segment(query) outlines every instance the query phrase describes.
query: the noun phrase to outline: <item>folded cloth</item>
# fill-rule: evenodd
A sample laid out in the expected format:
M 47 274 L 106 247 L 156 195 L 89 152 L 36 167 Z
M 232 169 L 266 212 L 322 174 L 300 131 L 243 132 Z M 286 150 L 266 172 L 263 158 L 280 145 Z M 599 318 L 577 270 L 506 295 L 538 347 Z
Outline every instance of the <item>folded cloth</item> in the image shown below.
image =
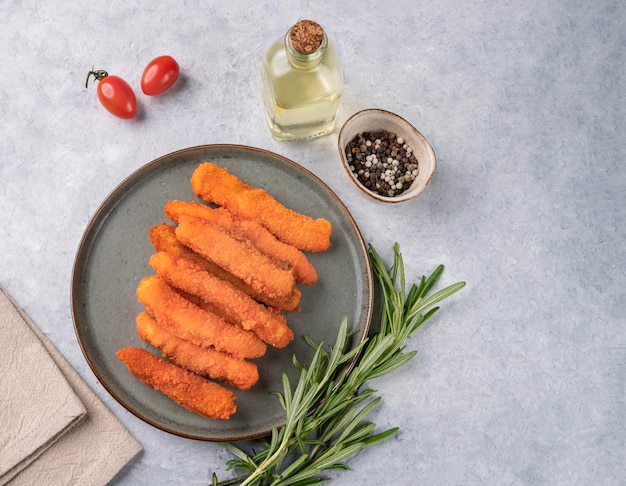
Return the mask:
M 141 446 L 112 414 L 38 328 L 0 289 L 0 365 L 0 464 L 0 486 L 11 480 L 11 485 L 32 484 L 78 484 L 105 485 L 141 451 Z
M 0 484 L 4 484 L 32 462 L 86 415 L 86 409 L 48 352 L 3 292 L 0 304 L 0 366 L 2 372 L 0 385 Z

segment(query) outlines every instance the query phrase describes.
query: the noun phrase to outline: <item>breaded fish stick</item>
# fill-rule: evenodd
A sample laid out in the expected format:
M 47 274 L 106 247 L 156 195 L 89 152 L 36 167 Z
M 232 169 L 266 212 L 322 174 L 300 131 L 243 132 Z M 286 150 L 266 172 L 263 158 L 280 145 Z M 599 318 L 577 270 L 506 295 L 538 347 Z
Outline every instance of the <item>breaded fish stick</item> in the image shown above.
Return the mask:
M 116 354 L 117 358 L 126 364 L 131 374 L 147 385 L 163 393 L 180 405 L 192 412 L 214 419 L 228 419 L 236 410 L 235 400 L 236 396 L 232 391 L 216 383 L 207 380 L 154 355 L 146 350 L 132 346 L 118 350 Z
M 182 216 L 176 229 L 176 236 L 182 243 L 241 279 L 256 290 L 274 298 L 284 298 L 290 295 L 295 287 L 295 277 L 291 268 L 269 257 L 261 252 L 246 240 L 237 238 L 223 229 L 203 219 L 190 216 Z
M 183 257 L 192 261 L 203 268 L 206 271 L 224 280 L 247 294 L 252 298 L 257 301 L 281 311 L 290 311 L 299 310 L 299 305 L 301 297 L 301 292 L 298 288 L 294 288 L 292 292 L 288 297 L 281 299 L 275 299 L 257 291 L 243 281 L 184 245 L 177 239 L 174 226 L 163 223 L 155 226 L 150 229 L 150 238 L 154 247 L 157 252 L 163 251 L 176 256 Z
M 288 327 L 285 316 L 258 303 L 246 294 L 237 289 L 228 283 L 204 271 L 191 261 L 180 257 L 176 257 L 164 252 L 160 252 L 151 256 L 149 263 L 159 276 L 173 287 L 200 298 L 201 301 L 214 305 L 229 321 L 238 323 L 243 329 L 254 331 L 264 342 L 278 348 L 285 347 L 294 337 L 292 330 Z
M 257 221 L 283 242 L 294 246 L 300 250 L 316 252 L 323 251 L 329 248 L 332 229 L 331 224 L 328 220 L 321 218 L 315 219 L 287 208 L 264 190 L 260 188 L 256 188 L 244 183 L 235 175 L 228 173 L 227 169 L 208 162 L 204 162 L 196 168 L 191 178 L 191 183 L 194 194 L 208 203 L 214 203 L 227 209 L 240 218 Z
M 157 276 L 150 276 L 143 279 L 137 287 L 137 296 L 148 312 L 156 318 L 157 322 L 169 332 L 196 345 L 206 348 L 213 347 L 219 351 L 228 353 L 238 358 L 254 358 L 264 355 L 266 351 L 266 345 L 254 332 L 244 330 L 240 327 L 227 322 L 218 316 L 200 308 L 184 298 Z
M 137 331 L 140 338 L 160 350 L 163 356 L 182 368 L 200 375 L 205 375 L 216 380 L 221 381 L 231 386 L 244 390 L 250 389 L 259 379 L 258 369 L 256 364 L 242 359 L 238 359 L 214 349 L 205 349 L 177 337 L 158 325 L 157 321 L 145 311 L 136 316 Z
M 235 217 L 226 208 L 215 208 L 193 201 L 185 201 L 171 200 L 166 203 L 164 208 L 166 217 L 177 223 L 182 215 L 189 215 L 202 218 L 240 235 L 247 239 L 261 251 L 275 259 L 287 261 L 293 268 L 297 282 L 306 285 L 312 285 L 317 281 L 318 277 L 316 270 L 308 260 L 305 254 L 293 246 L 279 240 L 265 228 L 255 221 Z

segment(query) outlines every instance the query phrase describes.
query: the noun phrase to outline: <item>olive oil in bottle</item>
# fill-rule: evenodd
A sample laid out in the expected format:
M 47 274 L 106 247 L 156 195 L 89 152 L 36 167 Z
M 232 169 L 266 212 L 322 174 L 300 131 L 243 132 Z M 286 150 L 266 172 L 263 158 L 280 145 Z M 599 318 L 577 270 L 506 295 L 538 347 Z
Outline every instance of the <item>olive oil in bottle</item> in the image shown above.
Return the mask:
M 263 56 L 262 65 L 262 82 L 265 114 L 272 136 L 276 139 L 282 141 L 314 137 L 330 133 L 334 129 L 336 116 L 343 89 L 343 74 L 335 44 L 329 39 L 320 25 L 310 20 L 302 20 L 291 27 L 285 35 L 270 46 Z

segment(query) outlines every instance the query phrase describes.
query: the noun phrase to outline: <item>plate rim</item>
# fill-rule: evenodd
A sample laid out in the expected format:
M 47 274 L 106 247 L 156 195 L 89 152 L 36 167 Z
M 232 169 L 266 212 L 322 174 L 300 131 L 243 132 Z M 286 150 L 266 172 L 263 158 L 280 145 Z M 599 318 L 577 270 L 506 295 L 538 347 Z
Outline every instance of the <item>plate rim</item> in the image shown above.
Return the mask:
M 220 143 L 190 146 L 160 156 L 135 169 L 114 186 L 96 208 L 84 229 L 75 252 L 70 284 L 71 315 L 75 334 L 83 356 L 98 381 L 117 403 L 137 418 L 160 430 L 180 437 L 208 442 L 231 442 L 255 439 L 269 435 L 272 429 L 268 424 L 268 430 L 230 437 L 211 437 L 189 433 L 172 428 L 160 423 L 129 404 L 115 391 L 91 357 L 78 321 L 78 298 L 76 289 L 81 284 L 80 279 L 84 274 L 86 257 L 96 239 L 99 228 L 106 220 L 108 207 L 115 199 L 120 200 L 126 195 L 118 193 L 125 189 L 131 189 L 141 176 L 151 175 L 150 169 L 155 167 L 165 160 L 190 152 L 215 149 L 230 149 L 261 154 L 277 159 L 302 172 L 322 187 L 327 195 L 331 197 L 343 212 L 358 237 L 356 241 L 363 254 L 366 264 L 360 271 L 364 272 L 368 286 L 367 298 L 364 307 L 363 324 L 358 327 L 360 337 L 352 346 L 357 346 L 367 338 L 372 321 L 374 302 L 374 281 L 367 245 L 354 218 L 344 203 L 327 184 L 307 168 L 284 156 L 262 148 L 239 144 Z M 347 364 L 350 368 L 354 366 L 360 353 Z M 277 428 L 284 426 L 283 419 Z

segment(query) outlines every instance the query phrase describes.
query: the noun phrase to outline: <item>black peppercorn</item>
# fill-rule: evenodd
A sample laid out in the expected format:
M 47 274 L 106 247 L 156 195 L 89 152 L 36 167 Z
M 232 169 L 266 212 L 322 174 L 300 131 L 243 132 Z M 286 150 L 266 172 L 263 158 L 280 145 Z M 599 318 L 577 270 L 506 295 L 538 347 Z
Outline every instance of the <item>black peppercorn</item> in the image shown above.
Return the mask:
M 399 195 L 408 189 L 418 174 L 418 162 L 410 147 L 404 142 L 403 138 L 398 136 L 394 133 L 383 130 L 379 132 L 365 132 L 357 134 L 346 146 L 345 151 L 351 171 L 357 180 L 366 188 L 383 196 L 392 197 Z

